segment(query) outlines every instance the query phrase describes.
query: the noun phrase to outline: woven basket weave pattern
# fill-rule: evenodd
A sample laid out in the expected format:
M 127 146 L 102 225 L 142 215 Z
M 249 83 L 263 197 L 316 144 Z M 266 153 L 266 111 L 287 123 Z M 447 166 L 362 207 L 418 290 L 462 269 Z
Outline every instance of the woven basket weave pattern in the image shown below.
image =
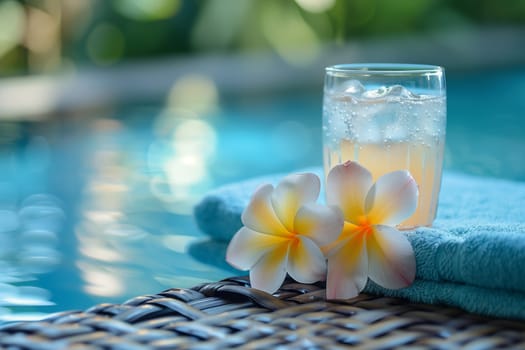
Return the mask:
M 343 301 L 325 301 L 324 285 L 303 285 L 288 280 L 274 296 L 250 288 L 246 278 L 232 278 L 220 282 L 205 284 L 189 289 L 171 289 L 155 295 L 136 297 L 122 304 L 104 304 L 93 307 L 83 312 L 73 311 L 59 313 L 39 322 L 29 322 L 7 325 L 0 329 L 0 348 L 5 349 L 206 349 L 218 348 L 269 349 L 287 348 L 300 349 L 336 349 L 351 346 L 367 349 L 390 349 L 394 348 L 413 349 L 449 349 L 453 348 L 476 349 L 492 349 L 496 348 L 525 349 L 525 322 L 493 319 L 469 314 L 454 308 L 414 304 L 399 299 L 362 295 L 354 299 Z

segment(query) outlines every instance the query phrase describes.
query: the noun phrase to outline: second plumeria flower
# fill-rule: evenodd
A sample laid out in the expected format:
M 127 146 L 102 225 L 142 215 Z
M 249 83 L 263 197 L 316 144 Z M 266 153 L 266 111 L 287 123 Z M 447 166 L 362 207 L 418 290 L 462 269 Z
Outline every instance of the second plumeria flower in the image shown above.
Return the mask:
M 335 240 L 339 235 L 343 227 L 343 218 L 339 209 L 316 204 L 320 190 L 320 180 L 315 174 L 306 173 L 287 176 L 274 188 L 271 184 L 262 185 L 253 195 L 241 218 L 244 226 L 234 235 L 227 249 L 226 260 L 233 266 L 242 270 L 250 270 L 250 280 L 252 287 L 272 293 L 280 287 L 287 274 L 300 283 L 313 283 L 326 278 L 326 259 L 319 247 Z
M 327 298 L 349 298 L 357 296 L 364 288 L 369 277 L 380 286 L 390 289 L 397 289 L 409 286 L 415 278 L 416 262 L 412 247 L 406 236 L 393 227 L 412 215 L 417 207 L 418 189 L 416 182 L 408 171 L 396 171 L 383 175 L 374 183 L 370 171 L 352 161 L 332 168 L 327 177 L 327 203 L 338 206 L 342 211 L 345 221 L 344 227 L 339 239 L 324 248 L 328 259 Z

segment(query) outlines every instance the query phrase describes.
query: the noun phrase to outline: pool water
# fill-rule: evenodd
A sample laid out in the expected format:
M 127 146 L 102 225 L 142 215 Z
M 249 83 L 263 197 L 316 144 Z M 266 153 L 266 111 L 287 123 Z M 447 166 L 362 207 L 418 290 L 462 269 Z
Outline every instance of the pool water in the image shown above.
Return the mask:
M 321 89 L 273 95 L 223 97 L 217 106 L 198 117 L 186 111 L 166 109 L 162 104 L 132 105 L 77 115 L 62 115 L 40 122 L 0 122 L 0 281 L 0 322 L 25 319 L 37 319 L 51 312 L 73 309 L 83 309 L 100 302 L 121 302 L 136 295 L 154 293 L 172 287 L 189 287 L 202 282 L 215 280 L 238 273 L 224 262 L 226 243 L 214 242 L 198 231 L 191 215 L 193 205 L 209 190 L 222 184 L 273 172 L 286 172 L 303 167 L 322 164 L 321 135 Z M 525 181 L 525 98 L 525 67 L 484 72 L 450 72 L 448 76 L 448 117 L 445 169 L 480 175 Z

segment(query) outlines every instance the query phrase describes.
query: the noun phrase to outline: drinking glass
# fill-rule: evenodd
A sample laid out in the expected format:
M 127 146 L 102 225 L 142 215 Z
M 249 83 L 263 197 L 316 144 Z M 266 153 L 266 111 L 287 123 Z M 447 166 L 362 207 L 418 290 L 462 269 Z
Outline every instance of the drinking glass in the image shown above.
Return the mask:
M 438 66 L 414 64 L 342 64 L 326 68 L 323 105 L 323 152 L 325 176 L 333 166 L 350 160 L 355 161 L 368 169 L 372 174 L 374 181 L 383 174 L 397 170 L 408 170 L 417 182 L 419 189 L 418 205 L 415 213 L 401 224 L 398 228 L 412 228 L 418 226 L 430 226 L 435 218 L 440 188 L 446 129 L 446 90 L 444 69 Z

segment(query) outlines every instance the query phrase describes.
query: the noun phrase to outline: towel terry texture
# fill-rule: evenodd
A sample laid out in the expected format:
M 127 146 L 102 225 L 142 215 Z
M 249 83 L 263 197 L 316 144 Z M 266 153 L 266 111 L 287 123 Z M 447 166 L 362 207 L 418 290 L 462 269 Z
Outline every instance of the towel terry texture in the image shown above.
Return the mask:
M 444 172 L 437 218 L 432 228 L 423 227 L 405 232 L 415 251 L 417 266 L 416 280 L 410 287 L 399 290 L 386 290 L 369 281 L 364 292 L 388 296 L 403 297 L 415 302 L 452 305 L 468 311 L 492 316 L 525 319 L 525 183 Z M 240 217 L 255 189 L 263 183 L 277 184 L 286 174 L 274 174 L 224 186 L 206 195 L 196 207 L 194 212 L 197 223 L 202 231 L 217 240 L 228 241 L 242 225 Z M 322 170 L 318 168 L 300 170 L 296 172 L 313 172 L 320 175 Z

